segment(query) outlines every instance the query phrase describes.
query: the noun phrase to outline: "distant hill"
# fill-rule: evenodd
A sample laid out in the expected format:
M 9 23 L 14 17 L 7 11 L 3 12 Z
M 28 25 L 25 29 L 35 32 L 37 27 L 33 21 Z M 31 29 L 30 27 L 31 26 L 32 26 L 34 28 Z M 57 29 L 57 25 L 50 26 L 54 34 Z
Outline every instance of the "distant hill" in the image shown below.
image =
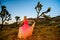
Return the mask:
M 51 19 L 57 22 L 59 22 L 60 20 L 60 16 L 55 16 L 57 17 L 54 17 Z
M 54 21 L 60 21 L 60 16 L 57 16 L 55 17 L 50 18 Z M 28 18 L 28 20 L 35 20 L 37 18 Z M 44 18 L 39 18 L 40 21 L 44 21 Z
M 52 17 L 52 20 L 58 22 L 60 22 L 60 16 L 55 16 L 57 17 Z M 42 22 L 44 21 L 44 18 L 39 18 L 39 21 Z M 28 20 L 36 20 L 36 18 L 28 18 Z M 15 22 L 11 24 L 7 24 L 10 25 L 13 26 L 11 25 L 16 25 L 16 22 Z M 1 27 L 1 23 L 0 25 Z

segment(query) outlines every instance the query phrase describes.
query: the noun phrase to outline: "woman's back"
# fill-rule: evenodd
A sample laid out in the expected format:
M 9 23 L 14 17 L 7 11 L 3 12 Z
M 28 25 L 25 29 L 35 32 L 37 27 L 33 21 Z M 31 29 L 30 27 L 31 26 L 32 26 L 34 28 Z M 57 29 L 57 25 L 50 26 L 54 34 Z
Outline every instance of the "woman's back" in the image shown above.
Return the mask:
M 28 26 L 28 20 L 25 20 L 23 21 L 25 25 L 26 23 Z

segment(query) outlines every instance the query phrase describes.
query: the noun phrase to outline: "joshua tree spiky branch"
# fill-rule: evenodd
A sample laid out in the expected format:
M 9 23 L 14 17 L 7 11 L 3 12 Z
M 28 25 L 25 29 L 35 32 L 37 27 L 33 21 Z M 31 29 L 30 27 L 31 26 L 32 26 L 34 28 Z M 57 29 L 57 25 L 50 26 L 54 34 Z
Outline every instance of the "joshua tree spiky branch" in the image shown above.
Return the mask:
M 40 16 L 42 16 L 46 19 L 50 19 L 48 20 L 52 19 L 50 17 L 45 15 L 46 14 L 51 11 L 51 10 L 50 6 L 45 12 L 42 12 Z

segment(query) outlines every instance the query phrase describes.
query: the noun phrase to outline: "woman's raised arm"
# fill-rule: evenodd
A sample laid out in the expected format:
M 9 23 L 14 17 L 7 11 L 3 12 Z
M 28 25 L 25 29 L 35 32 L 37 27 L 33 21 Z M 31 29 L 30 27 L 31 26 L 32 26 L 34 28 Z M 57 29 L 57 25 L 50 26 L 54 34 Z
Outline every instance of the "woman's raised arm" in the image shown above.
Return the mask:
M 28 22 L 34 22 L 34 20 L 28 20 Z
M 21 21 L 19 26 L 21 26 L 23 23 L 23 21 Z

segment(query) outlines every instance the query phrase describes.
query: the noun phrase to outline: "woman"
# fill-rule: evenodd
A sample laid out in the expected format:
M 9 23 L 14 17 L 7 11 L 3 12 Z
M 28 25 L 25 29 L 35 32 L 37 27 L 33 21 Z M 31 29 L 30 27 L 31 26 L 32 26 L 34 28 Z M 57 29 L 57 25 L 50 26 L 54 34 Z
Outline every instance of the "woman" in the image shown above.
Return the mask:
M 23 22 L 23 25 L 19 28 L 18 37 L 18 38 L 22 39 L 20 38 L 26 39 L 28 37 L 32 35 L 34 29 L 35 23 L 35 21 L 30 28 L 29 24 L 28 26 L 28 22 L 33 20 L 27 20 L 27 17 L 25 15 L 24 18 L 22 22 Z M 22 23 L 21 22 L 21 24 L 22 24 Z

